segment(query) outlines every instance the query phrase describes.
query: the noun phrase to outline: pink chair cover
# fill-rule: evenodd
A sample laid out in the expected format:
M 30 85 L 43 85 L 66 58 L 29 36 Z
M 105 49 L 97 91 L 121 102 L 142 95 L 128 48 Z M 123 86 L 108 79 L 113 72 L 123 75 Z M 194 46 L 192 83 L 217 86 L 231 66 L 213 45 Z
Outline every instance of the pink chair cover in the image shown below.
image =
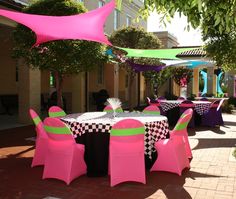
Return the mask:
M 50 117 L 61 117 L 66 116 L 66 114 L 63 109 L 62 109 L 58 106 L 51 106 L 48 111 L 49 118 Z
M 175 173 L 177 173 L 180 177 L 184 168 L 190 168 L 190 165 L 188 159 L 186 155 L 184 143 L 182 138 L 178 136 L 176 136 L 169 139 L 161 140 L 160 140 L 155 143 L 155 147 L 158 153 L 158 157 L 151 169 L 151 171 L 165 171 Z
M 145 173 L 144 150 L 144 131 L 145 133 L 144 125 L 140 121 L 132 119 L 126 119 L 120 121 L 113 125 L 111 131 L 109 151 L 110 151 L 109 158 L 110 167 L 111 187 L 122 182 L 129 181 L 135 181 L 140 182 L 146 184 Z
M 150 105 L 146 107 L 145 107 L 143 111 L 143 113 L 152 114 L 160 115 L 160 109 L 155 105 Z
M 41 120 L 36 112 L 32 109 L 31 110 L 30 108 L 29 113 L 35 125 L 35 129 L 37 134 L 35 146 L 35 150 L 33 160 L 31 166 L 32 167 L 42 165 L 44 165 L 45 161 L 45 157 L 47 152 L 48 146 L 48 137 L 44 129 L 44 126 Z
M 191 109 L 187 109 L 180 117 L 176 125 L 172 131 L 170 133 L 170 138 L 177 136 L 183 137 L 182 138 L 185 144 L 185 148 L 186 152 L 188 158 L 192 158 L 192 153 L 188 138 L 188 134 L 187 129 L 188 123 L 190 122 L 193 112 L 194 111 L 190 108 Z
M 100 8 L 93 10 L 89 12 L 70 16 L 48 16 L 40 15 L 28 14 L 0 9 L 0 16 L 3 16 L 13 20 L 26 26 L 35 32 L 37 38 L 34 46 L 50 41 L 56 40 L 75 39 L 86 40 L 98 42 L 106 44 L 111 45 L 107 38 L 104 34 L 104 30 L 103 29 L 106 19 L 115 7 L 115 0 L 111 0 L 111 2 L 107 4 Z
M 43 179 L 48 178 L 54 178 L 59 179 L 65 181 L 69 185 L 72 180 L 86 173 L 87 168 L 84 159 L 84 145 L 78 144 L 74 140 L 69 128 L 58 118 L 46 118 L 44 121 L 45 128 L 49 136 L 48 147 L 48 152 L 46 157 L 44 170 L 43 173 Z

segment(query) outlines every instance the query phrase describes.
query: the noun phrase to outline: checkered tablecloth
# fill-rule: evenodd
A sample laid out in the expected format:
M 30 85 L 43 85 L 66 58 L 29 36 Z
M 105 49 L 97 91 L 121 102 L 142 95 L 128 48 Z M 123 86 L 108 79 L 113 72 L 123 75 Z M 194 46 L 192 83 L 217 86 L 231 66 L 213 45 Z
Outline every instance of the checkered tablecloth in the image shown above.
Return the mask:
M 164 112 L 165 112 L 179 106 L 181 102 L 182 101 L 167 101 L 169 102 L 165 101 L 161 101 L 159 102 L 161 107 Z
M 199 104 L 195 104 L 195 111 L 200 115 L 202 115 L 208 112 L 210 108 L 211 104 L 212 103 L 197 103 Z
M 157 116 L 137 113 L 137 114 L 133 113 L 131 114 L 127 113 L 127 114 L 123 113 L 119 115 L 118 115 L 116 119 L 120 116 L 120 115 L 125 117 L 121 117 L 118 119 L 127 119 L 128 117 L 133 119 L 137 119 L 144 123 L 145 125 L 145 138 L 144 142 L 145 146 L 145 155 L 148 155 L 151 160 L 152 157 L 152 152 L 156 151 L 154 146 L 155 142 L 161 139 L 165 139 L 169 134 L 169 125 L 166 117 L 162 116 Z M 73 121 L 69 115 L 63 118 L 60 119 L 67 124 L 71 130 L 75 138 L 78 136 L 80 136 L 85 133 L 97 132 L 98 133 L 110 133 L 112 126 L 115 123 L 111 116 L 108 112 L 107 117 L 102 115 L 102 117 L 78 122 L 79 121 Z M 72 118 L 75 118 L 75 115 L 72 115 Z M 149 118 L 152 121 L 148 122 Z M 155 118 L 156 116 L 156 122 L 155 120 L 154 116 Z
M 211 103 L 206 101 L 192 101 L 194 105 L 194 110 L 200 115 L 202 115 L 208 112 L 211 105 Z M 182 101 L 176 100 L 167 100 L 163 101 L 160 101 L 160 105 L 163 111 L 165 111 L 165 112 L 170 110 L 176 107 L 180 106 L 180 105 Z

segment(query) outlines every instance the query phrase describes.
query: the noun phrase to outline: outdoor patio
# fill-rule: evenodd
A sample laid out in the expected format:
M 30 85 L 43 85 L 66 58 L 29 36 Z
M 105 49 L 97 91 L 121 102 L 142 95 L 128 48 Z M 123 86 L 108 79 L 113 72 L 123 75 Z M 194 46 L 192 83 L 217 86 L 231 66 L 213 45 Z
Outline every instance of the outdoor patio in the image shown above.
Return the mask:
M 50 179 L 42 180 L 43 167 L 30 168 L 34 149 L 34 142 L 26 139 L 35 135 L 34 126 L 21 127 L 0 131 L 0 173 L 1 175 L 0 198 L 6 199 L 17 198 L 28 198 L 32 199 L 37 198 L 76 198 L 87 199 L 96 198 L 131 199 L 154 198 L 184 199 L 188 198 L 199 199 L 212 199 L 236 198 L 236 194 L 234 191 L 236 187 L 236 162 L 231 155 L 236 143 L 236 115 L 223 114 L 225 126 L 218 128 L 207 128 L 199 127 L 194 131 L 190 131 L 190 140 L 193 151 L 193 157 L 190 170 L 184 170 L 182 176 L 165 172 L 152 172 L 146 171 L 147 181 L 146 185 L 131 182 L 123 183 L 112 188 L 110 186 L 109 177 L 92 177 L 82 176 L 76 179 L 68 186 L 62 181 L 54 179 Z

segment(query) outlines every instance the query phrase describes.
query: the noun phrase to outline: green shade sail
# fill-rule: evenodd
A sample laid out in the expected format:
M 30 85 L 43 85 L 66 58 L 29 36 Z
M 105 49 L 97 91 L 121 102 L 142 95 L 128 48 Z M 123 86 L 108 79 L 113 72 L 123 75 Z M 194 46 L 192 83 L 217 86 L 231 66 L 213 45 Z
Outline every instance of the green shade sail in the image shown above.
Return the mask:
M 180 59 L 175 56 L 183 52 L 195 49 L 198 49 L 196 48 L 183 48 L 165 49 L 133 49 L 127 48 L 115 47 L 117 48 L 125 51 L 129 54 L 126 55 L 126 57 L 140 57 L 151 58 L 168 59 L 173 59 L 178 60 Z

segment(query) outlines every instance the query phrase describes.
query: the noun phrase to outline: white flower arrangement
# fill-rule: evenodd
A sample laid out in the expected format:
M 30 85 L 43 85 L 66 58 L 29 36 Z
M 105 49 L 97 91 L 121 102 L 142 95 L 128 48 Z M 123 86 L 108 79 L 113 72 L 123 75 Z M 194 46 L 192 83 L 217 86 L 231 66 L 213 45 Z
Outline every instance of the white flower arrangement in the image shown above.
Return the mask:
M 120 100 L 121 99 L 115 98 L 108 98 L 107 101 L 114 111 L 118 108 L 121 107 L 121 103 L 122 104 Z

